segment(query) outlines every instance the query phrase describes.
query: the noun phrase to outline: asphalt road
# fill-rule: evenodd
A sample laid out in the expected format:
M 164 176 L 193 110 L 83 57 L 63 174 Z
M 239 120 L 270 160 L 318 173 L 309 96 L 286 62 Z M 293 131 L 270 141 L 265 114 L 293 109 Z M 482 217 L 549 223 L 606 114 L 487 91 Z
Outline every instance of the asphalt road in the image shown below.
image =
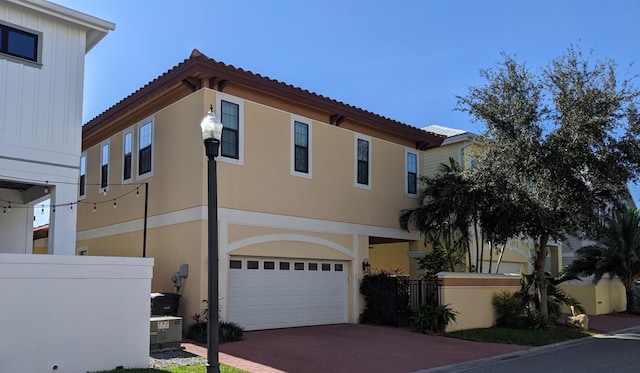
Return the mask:
M 481 360 L 460 364 L 420 371 L 419 373 L 448 372 L 483 372 L 500 373 L 504 372 L 533 373 L 547 372 L 590 373 L 633 373 L 640 372 L 640 327 L 635 327 L 620 332 L 552 345 Z

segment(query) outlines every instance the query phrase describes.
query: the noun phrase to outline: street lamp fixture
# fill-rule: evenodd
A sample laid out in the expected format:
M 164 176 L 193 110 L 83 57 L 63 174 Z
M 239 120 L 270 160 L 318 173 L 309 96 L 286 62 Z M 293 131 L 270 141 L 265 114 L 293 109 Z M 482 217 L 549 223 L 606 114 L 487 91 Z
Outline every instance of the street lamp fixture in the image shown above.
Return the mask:
M 222 122 L 216 117 L 211 104 L 210 110 L 201 123 L 202 133 L 206 155 L 208 159 L 207 163 L 208 177 L 208 311 L 207 316 L 208 320 L 207 333 L 207 358 L 206 373 L 219 373 L 219 318 L 218 311 L 219 307 L 218 292 L 218 230 L 217 207 L 217 172 L 215 159 L 218 155 L 223 126 Z

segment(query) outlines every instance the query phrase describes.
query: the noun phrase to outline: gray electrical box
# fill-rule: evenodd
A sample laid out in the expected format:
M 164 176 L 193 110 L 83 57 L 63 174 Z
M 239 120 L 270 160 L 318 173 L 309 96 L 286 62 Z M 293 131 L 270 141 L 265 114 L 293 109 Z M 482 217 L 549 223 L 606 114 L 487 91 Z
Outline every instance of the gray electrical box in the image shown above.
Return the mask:
M 180 348 L 182 337 L 182 317 L 166 316 L 150 317 L 150 349 L 152 350 L 176 348 Z

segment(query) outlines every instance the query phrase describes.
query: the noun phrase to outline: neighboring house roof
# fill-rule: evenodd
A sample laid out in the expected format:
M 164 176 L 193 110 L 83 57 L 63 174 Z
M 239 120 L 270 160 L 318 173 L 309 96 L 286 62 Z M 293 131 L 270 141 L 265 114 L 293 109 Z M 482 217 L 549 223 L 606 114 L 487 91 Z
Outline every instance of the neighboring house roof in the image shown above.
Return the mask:
M 420 129 L 330 98 L 239 68 L 219 62 L 206 56 L 194 49 L 190 57 L 147 84 L 105 111 L 84 125 L 83 130 L 83 149 L 93 146 L 103 139 L 114 134 L 130 125 L 131 121 L 141 120 L 167 105 L 204 87 L 223 91 L 226 86 L 232 85 L 266 94 L 273 97 L 327 113 L 328 124 L 339 126 L 346 118 L 373 130 L 405 138 L 415 142 L 416 148 L 422 150 L 439 146 L 445 138 L 444 136 Z M 128 121 L 123 119 L 132 118 Z
M 115 29 L 115 24 L 57 4 L 46 1 L 38 0 L 5 0 L 15 4 L 39 11 L 40 12 L 81 26 L 87 29 L 85 49 L 85 53 L 89 52 L 98 42 L 106 36 L 109 31 Z
M 441 145 L 446 145 L 459 142 L 475 139 L 478 135 L 464 130 L 458 129 L 437 125 L 430 125 L 422 128 L 422 130 L 440 135 L 446 137 L 446 138 Z
M 46 238 L 48 237 L 49 229 L 49 224 L 45 224 L 34 228 L 33 231 L 33 239 L 34 241 L 39 239 Z

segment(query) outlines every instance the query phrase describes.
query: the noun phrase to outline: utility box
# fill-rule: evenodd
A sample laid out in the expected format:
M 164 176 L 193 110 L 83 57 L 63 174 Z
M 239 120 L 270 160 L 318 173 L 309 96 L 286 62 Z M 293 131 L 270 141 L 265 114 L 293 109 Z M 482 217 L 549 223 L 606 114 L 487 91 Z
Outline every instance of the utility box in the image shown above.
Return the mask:
M 150 349 L 153 350 L 163 349 L 180 348 L 182 337 L 182 318 L 171 316 L 158 316 L 150 318 Z
M 151 316 L 177 316 L 178 309 L 181 296 L 176 293 L 151 293 Z

